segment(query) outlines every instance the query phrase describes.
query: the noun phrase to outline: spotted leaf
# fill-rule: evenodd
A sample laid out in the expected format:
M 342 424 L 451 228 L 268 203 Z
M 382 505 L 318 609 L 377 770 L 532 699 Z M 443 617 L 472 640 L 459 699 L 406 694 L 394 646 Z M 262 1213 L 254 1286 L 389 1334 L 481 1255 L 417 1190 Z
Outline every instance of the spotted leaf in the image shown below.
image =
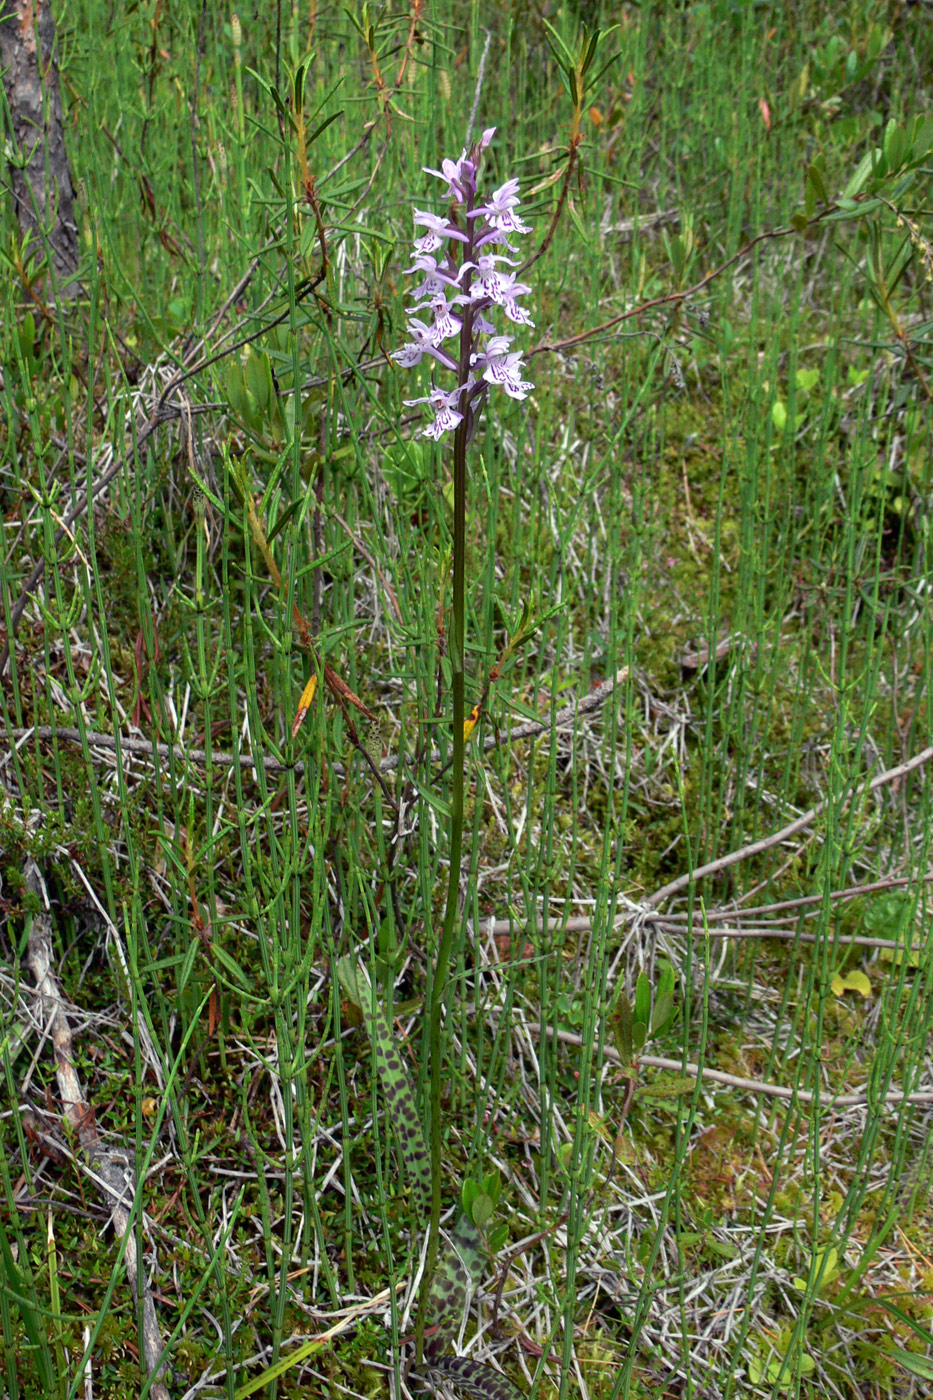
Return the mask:
M 523 1392 L 506 1377 L 489 1366 L 467 1357 L 452 1357 L 448 1356 L 430 1360 L 431 1368 L 446 1380 L 452 1381 L 464 1394 L 479 1400 L 525 1400 Z
M 428 1349 L 432 1357 L 447 1350 L 458 1334 L 466 1309 L 469 1294 L 482 1278 L 486 1262 L 486 1252 L 478 1229 L 466 1215 L 461 1213 L 454 1227 L 446 1233 L 447 1247 L 440 1253 L 431 1287 L 428 1308 L 428 1324 L 433 1330 Z
M 341 958 L 337 965 L 338 979 L 349 998 L 359 1005 L 372 1046 L 377 1074 L 390 1118 L 396 1133 L 404 1163 L 419 1204 L 425 1210 L 429 1209 L 432 1179 L 430 1159 L 410 1079 L 398 1049 L 398 1038 L 384 1009 L 376 1003 L 374 992 L 362 968 L 351 958 Z

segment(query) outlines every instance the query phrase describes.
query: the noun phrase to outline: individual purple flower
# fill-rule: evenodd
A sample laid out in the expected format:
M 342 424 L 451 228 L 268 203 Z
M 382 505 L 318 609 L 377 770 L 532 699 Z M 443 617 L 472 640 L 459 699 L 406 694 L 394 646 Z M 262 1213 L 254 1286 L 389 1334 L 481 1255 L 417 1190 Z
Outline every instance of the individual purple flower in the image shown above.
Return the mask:
M 468 152 L 464 149 L 458 162 L 444 158 L 440 171 L 428 167 L 424 167 L 425 173 L 434 175 L 447 182 L 448 188 L 445 198 L 461 203 L 467 202 L 467 192 L 475 193 L 476 172 L 481 154 L 489 146 L 497 128 L 492 127 L 485 130 L 479 142 Z
M 425 354 L 431 355 L 448 369 L 456 370 L 457 364 L 453 358 L 439 347 L 435 326 L 426 324 L 417 318 L 411 317 L 407 324 L 412 340 L 393 353 L 393 357 L 404 369 L 417 365 Z
M 412 368 L 420 362 L 425 352 L 417 343 L 411 342 L 392 352 L 392 358 L 401 368 Z
M 404 401 L 407 406 L 414 406 L 421 403 L 430 403 L 434 410 L 435 416 L 433 423 L 424 429 L 424 435 L 438 440 L 443 432 L 454 429 L 464 416 L 455 407 L 460 397 L 460 388 L 447 392 L 435 386 L 428 396 Z
M 521 374 L 524 367 L 521 352 L 510 352 L 511 338 L 507 336 L 496 336 L 489 339 L 485 348 L 485 366 L 482 371 L 483 378 L 492 384 L 502 386 L 508 395 L 516 399 L 524 399 L 534 386 L 529 382 L 522 380 Z
M 485 253 L 479 257 L 474 265 L 475 273 L 470 289 L 470 296 L 464 300 L 479 301 L 485 299 L 496 304 L 502 304 L 504 296 L 508 295 L 510 284 L 515 279 L 512 274 L 500 272 L 496 266 L 497 262 L 512 261 L 500 255 Z
M 457 276 L 439 266 L 435 258 L 429 255 L 421 255 L 416 257 L 412 265 L 405 269 L 405 273 L 425 272 L 425 279 L 419 287 L 412 289 L 411 295 L 416 302 L 431 300 L 440 295 L 446 295 L 447 289 L 458 287 Z
M 490 231 L 486 236 L 491 241 L 490 234 L 494 229 L 497 234 L 504 233 L 526 234 L 532 230 L 516 217 L 514 211 L 519 203 L 518 189 L 519 183 L 517 179 L 511 179 L 494 192 L 488 201 L 471 212 L 470 218 L 485 217 Z
M 462 325 L 462 320 L 453 314 L 444 296 L 440 295 L 432 301 L 434 343 L 439 344 L 444 340 L 448 339 L 460 332 Z
M 505 294 L 499 302 L 508 318 L 515 323 L 533 327 L 534 323 L 528 312 L 515 301 L 515 297 L 529 293 L 532 289 L 525 284 L 518 283 L 512 278 Z
M 468 235 L 444 218 L 428 212 L 414 209 L 414 221 L 415 225 L 424 224 L 428 231 L 414 240 L 414 247 L 416 254 L 430 254 L 442 247 L 446 240 L 451 239 L 463 242 L 469 241 Z
M 462 168 L 465 156 L 461 156 L 460 160 L 456 162 L 446 158 L 442 162 L 441 172 L 429 167 L 424 168 L 425 173 L 434 175 L 443 180 L 447 180 L 448 188 L 445 198 L 462 202 L 465 197 Z

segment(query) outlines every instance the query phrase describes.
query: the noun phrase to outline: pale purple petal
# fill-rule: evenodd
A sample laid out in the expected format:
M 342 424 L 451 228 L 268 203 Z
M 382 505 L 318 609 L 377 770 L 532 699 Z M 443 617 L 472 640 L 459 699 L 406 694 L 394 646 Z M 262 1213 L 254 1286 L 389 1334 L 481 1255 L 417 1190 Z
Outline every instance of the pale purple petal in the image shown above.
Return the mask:
M 509 348 L 512 343 L 512 337 L 495 333 L 488 338 L 480 355 L 476 357 L 490 362 L 509 353 Z
M 506 315 L 513 323 L 533 327 L 535 324 L 528 312 L 513 301 L 506 300 L 501 303 Z
M 436 234 L 443 240 L 451 238 L 464 242 L 468 241 L 468 234 L 444 217 L 425 211 L 413 209 L 413 222 L 417 225 L 425 225 L 430 232 Z
M 503 383 L 503 387 L 508 395 L 514 399 L 523 400 L 534 388 L 534 384 L 528 381 L 510 379 Z
M 455 370 L 458 362 L 439 347 L 440 342 L 435 325 L 429 326 L 417 318 L 410 318 L 407 324 L 408 331 L 412 339 L 410 343 L 402 347 L 399 352 L 394 352 L 392 357 L 404 367 L 411 367 L 420 362 L 421 357 L 425 354 L 431 355 L 448 369 Z
M 463 416 L 455 406 L 460 400 L 460 388 L 448 392 L 435 387 L 426 399 L 404 401 L 411 405 L 421 402 L 430 402 L 435 414 L 434 421 L 423 430 L 423 434 L 438 440 L 443 432 L 455 429 Z
M 487 298 L 493 303 L 501 304 L 507 296 L 513 295 L 514 274 L 500 272 L 495 265 L 499 261 L 510 261 L 494 254 L 485 254 L 480 257 L 475 265 L 475 273 L 470 290 L 470 298 L 475 301 Z
M 442 169 L 439 171 L 425 166 L 424 171 L 446 181 L 449 186 L 445 198 L 461 202 L 465 200 L 466 191 L 465 186 L 473 172 L 471 164 L 463 152 L 459 161 L 455 162 L 447 158 L 442 161 Z
M 502 306 L 508 319 L 517 324 L 527 325 L 534 327 L 534 323 L 528 312 L 517 303 L 515 297 L 527 294 L 532 290 L 528 285 L 519 283 L 513 280 L 504 296 L 497 303 Z
M 458 286 L 457 277 L 449 274 L 444 267 L 440 267 L 432 256 L 422 254 L 416 258 L 413 264 L 404 270 L 408 274 L 422 270 L 426 275 L 424 281 L 410 292 L 415 302 L 421 302 L 445 295 L 447 288 Z
M 390 358 L 402 368 L 412 368 L 420 362 L 425 352 L 420 345 L 413 343 L 402 345 L 398 350 L 390 351 Z

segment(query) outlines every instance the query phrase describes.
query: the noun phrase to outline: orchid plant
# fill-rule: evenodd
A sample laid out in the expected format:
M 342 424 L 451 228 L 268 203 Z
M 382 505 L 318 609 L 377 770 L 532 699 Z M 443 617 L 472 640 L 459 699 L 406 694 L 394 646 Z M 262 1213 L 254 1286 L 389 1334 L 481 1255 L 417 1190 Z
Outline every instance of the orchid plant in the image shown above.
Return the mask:
M 441 1160 L 442 1010 L 459 907 L 464 817 L 464 762 L 466 738 L 475 720 L 465 721 L 465 528 L 467 485 L 467 447 L 474 437 L 481 410 L 492 387 L 501 387 L 511 399 L 524 400 L 534 387 L 525 377 L 522 353 L 513 349 L 513 339 L 490 318 L 497 307 L 508 324 L 531 327 L 534 323 L 521 301 L 532 289 L 518 278 L 515 240 L 531 231 L 519 217 L 519 181 L 510 179 L 483 198 L 478 185 L 482 158 L 496 130 L 491 127 L 457 160 L 444 159 L 440 170 L 426 169 L 444 183 L 448 210 L 444 216 L 415 208 L 414 258 L 407 272 L 421 279 L 412 291 L 407 323 L 409 341 L 393 353 L 394 362 L 403 369 L 415 368 L 426 357 L 454 381 L 449 388 L 434 380 L 428 395 L 405 401 L 410 407 L 427 403 L 434 413 L 422 434 L 438 442 L 452 432 L 454 489 L 452 619 L 450 643 L 453 744 L 451 776 L 449 869 L 444 921 L 428 983 L 426 1048 L 428 1069 L 431 1197 L 427 1250 L 419 1301 L 416 1359 L 422 1361 L 425 1325 L 445 1288 L 459 1297 L 460 1285 L 453 1286 L 448 1263 L 438 1264 L 441 1205 Z M 478 1373 L 473 1379 L 490 1395 L 504 1377 Z M 436 1369 L 453 1360 L 440 1358 L 443 1342 L 435 1336 L 431 1350 Z M 468 1238 L 476 1227 L 469 1219 L 464 1227 Z

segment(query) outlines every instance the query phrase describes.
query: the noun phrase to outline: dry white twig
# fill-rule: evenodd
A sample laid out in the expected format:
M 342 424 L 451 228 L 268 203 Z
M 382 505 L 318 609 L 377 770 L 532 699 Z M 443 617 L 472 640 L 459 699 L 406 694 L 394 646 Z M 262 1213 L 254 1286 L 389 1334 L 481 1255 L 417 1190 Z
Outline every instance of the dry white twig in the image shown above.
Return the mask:
M 142 1300 L 143 1340 L 146 1376 L 155 1376 L 149 1391 L 154 1400 L 171 1400 L 163 1378 L 167 1371 L 154 1305 L 138 1258 L 136 1238 L 130 1227 L 135 1192 L 138 1188 L 133 1157 L 125 1151 L 105 1149 L 98 1136 L 93 1107 L 88 1103 L 73 1061 L 71 1028 L 52 962 L 53 939 L 47 891 L 36 861 L 29 857 L 24 870 L 25 886 L 40 898 L 43 909 L 33 917 L 28 940 L 26 960 L 35 981 L 44 1023 L 48 1025 L 54 1055 L 59 1093 L 67 1121 L 88 1158 L 93 1176 L 109 1209 L 117 1240 L 125 1240 L 125 1263 L 131 1291 Z M 89 1357 L 85 1377 L 85 1395 L 91 1383 Z

